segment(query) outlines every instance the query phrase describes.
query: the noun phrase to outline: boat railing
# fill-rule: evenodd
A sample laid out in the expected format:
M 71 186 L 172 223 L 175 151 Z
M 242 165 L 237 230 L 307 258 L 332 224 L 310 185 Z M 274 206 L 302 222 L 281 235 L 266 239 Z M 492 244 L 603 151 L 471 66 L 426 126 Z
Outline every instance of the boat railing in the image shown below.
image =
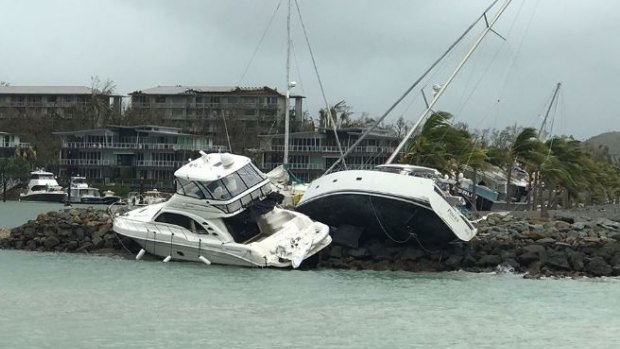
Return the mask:
M 169 236 L 173 234 L 176 235 L 183 236 L 185 240 L 189 240 L 186 233 L 186 229 L 172 224 L 160 222 L 156 223 L 140 221 L 134 219 L 126 218 L 124 221 L 125 224 L 131 226 L 134 230 L 138 230 L 140 228 L 146 228 L 144 235 L 145 240 L 151 239 L 151 238 L 155 241 L 166 241 L 171 242 L 169 237 L 165 240 L 161 239 L 157 239 L 157 235 L 162 234 Z

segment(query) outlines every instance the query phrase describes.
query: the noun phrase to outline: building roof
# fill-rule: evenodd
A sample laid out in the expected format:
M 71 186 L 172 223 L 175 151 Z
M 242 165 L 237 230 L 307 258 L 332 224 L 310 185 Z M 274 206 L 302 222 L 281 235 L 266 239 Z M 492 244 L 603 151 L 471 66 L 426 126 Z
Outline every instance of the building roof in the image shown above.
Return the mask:
M 26 94 L 39 95 L 90 95 L 94 92 L 91 88 L 83 86 L 14 86 L 11 85 L 7 86 L 0 86 L 0 94 L 9 94 L 22 95 Z
M 177 85 L 175 86 L 158 86 L 141 90 L 139 90 L 129 93 L 129 95 L 178 95 L 183 94 L 206 93 L 220 93 L 243 92 L 252 92 L 267 91 L 284 96 L 275 89 L 268 87 L 251 87 L 229 86 L 193 86 Z
M 135 125 L 131 126 L 115 125 L 106 125 L 106 128 L 92 129 L 86 129 L 70 131 L 64 131 L 52 132 L 52 134 L 61 136 L 72 135 L 106 135 L 114 132 L 120 129 L 130 129 L 139 132 L 145 132 L 155 134 L 182 136 L 196 136 L 193 134 L 185 133 L 181 132 L 181 128 L 153 125 Z

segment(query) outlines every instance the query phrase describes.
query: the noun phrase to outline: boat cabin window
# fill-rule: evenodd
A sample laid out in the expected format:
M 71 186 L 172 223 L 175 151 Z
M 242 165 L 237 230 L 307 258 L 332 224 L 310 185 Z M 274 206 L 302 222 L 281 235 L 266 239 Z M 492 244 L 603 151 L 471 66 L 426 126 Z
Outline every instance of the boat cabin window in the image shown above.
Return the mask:
M 249 188 L 263 181 L 266 178 L 251 162 L 237 171 L 236 174 L 240 176 L 245 185 Z
M 46 191 L 48 190 L 48 186 L 46 185 L 36 185 L 31 188 L 31 191 Z
M 42 174 L 36 173 L 38 174 L 33 174 L 31 175 L 31 179 L 52 180 L 55 177 L 51 174 Z
M 187 196 L 196 198 L 201 199 L 205 199 L 205 195 L 199 186 L 194 182 L 181 179 L 177 179 L 177 193 Z
M 86 184 L 86 179 L 84 178 L 73 178 L 72 181 L 73 184 Z
M 193 219 L 189 217 L 180 214 L 165 212 L 155 218 L 156 222 L 166 223 L 176 225 L 187 229 L 195 233 L 200 234 L 208 234 L 205 228 L 200 224 Z

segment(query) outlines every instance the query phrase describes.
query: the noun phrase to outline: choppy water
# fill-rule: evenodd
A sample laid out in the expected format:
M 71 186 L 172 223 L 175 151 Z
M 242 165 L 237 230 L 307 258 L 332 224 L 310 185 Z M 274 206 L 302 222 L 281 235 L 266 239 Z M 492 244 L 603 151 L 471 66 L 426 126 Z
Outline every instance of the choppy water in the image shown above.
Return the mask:
M 435 348 L 501 347 L 518 348 L 620 348 L 620 281 L 616 279 L 548 280 L 526 280 L 516 275 L 475 274 L 462 272 L 421 274 L 401 272 L 368 272 L 327 270 L 303 271 L 207 266 L 196 263 L 163 263 L 156 261 L 136 261 L 119 257 L 0 250 L 0 348 L 408 348 L 412 347 Z M 7 215 L 4 206 L 0 206 L 0 219 Z

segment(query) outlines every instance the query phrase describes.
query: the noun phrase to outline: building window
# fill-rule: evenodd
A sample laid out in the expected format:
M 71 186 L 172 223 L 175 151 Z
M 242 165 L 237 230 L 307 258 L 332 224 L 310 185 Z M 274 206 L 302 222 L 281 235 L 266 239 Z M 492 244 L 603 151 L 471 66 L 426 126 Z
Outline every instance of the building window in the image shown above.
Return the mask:
M 164 96 L 156 96 L 155 98 L 155 102 L 158 103 L 165 103 L 166 101 L 166 97 Z

